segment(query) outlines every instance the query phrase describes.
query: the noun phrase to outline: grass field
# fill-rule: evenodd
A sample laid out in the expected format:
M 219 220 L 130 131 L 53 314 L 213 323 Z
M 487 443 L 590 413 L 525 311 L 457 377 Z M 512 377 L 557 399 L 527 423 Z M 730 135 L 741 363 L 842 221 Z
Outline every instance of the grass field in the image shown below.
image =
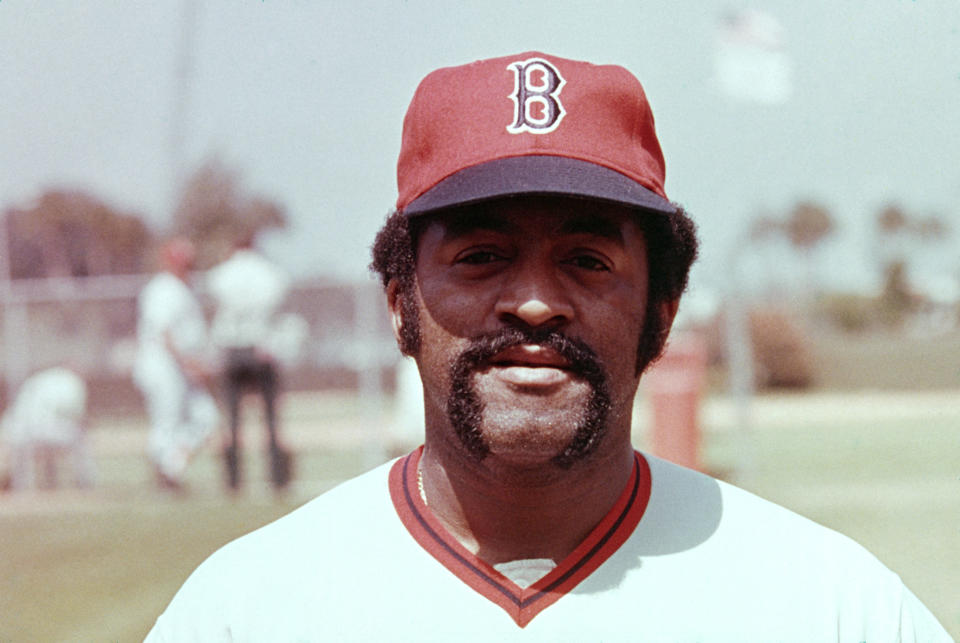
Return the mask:
M 97 489 L 84 493 L 64 491 L 0 497 L 0 641 L 139 641 L 191 570 L 218 546 L 283 514 L 336 483 L 369 467 L 385 455 L 364 447 L 387 418 L 389 408 L 364 409 L 353 399 L 334 396 L 290 395 L 284 407 L 285 429 L 298 454 L 297 482 L 286 497 L 275 498 L 265 483 L 256 427 L 248 428 L 248 484 L 244 493 L 232 499 L 222 493 L 219 464 L 212 450 L 202 453 L 190 468 L 190 494 L 176 498 L 153 490 L 142 453 L 145 430 L 141 419 L 106 418 L 93 433 L 99 473 Z M 857 539 L 900 574 L 956 638 L 960 632 L 960 391 L 943 393 L 822 395 L 762 397 L 753 404 L 751 432 L 740 431 L 730 401 L 711 397 L 703 407 L 703 461 L 711 471 Z M 642 402 L 637 408 L 637 442 L 643 447 L 647 410 Z

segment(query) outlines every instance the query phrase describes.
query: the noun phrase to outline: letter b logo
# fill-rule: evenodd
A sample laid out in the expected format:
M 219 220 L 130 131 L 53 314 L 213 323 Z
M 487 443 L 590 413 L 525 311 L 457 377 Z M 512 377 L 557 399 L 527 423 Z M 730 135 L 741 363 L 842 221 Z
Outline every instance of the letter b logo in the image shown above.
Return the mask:
M 515 75 L 514 91 L 510 96 L 515 106 L 513 124 L 506 126 L 511 135 L 526 132 L 537 134 L 549 133 L 557 127 L 564 116 L 565 112 L 559 100 L 559 95 L 565 82 L 556 68 L 547 61 L 539 58 L 533 58 L 525 61 L 511 63 L 508 67 Z

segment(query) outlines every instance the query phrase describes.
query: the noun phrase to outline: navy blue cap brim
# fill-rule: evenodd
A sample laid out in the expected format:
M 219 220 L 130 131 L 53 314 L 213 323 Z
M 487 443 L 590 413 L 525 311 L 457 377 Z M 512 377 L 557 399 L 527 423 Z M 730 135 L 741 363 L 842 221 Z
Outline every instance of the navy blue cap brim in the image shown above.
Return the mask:
M 660 214 L 672 214 L 677 210 L 670 202 L 621 173 L 586 161 L 566 157 L 542 155 L 529 155 L 497 159 L 466 168 L 448 177 L 414 200 L 402 210 L 405 215 L 411 217 L 489 200 L 521 196 L 568 196 L 610 202 Z

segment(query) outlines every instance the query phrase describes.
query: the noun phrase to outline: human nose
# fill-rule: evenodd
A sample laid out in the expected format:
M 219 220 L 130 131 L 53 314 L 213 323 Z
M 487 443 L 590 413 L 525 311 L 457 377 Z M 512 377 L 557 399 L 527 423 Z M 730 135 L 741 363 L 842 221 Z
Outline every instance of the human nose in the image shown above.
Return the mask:
M 524 267 L 508 280 L 499 297 L 495 309 L 496 315 L 501 322 L 509 324 L 520 324 L 532 328 L 547 326 L 561 327 L 573 319 L 574 308 L 564 288 L 548 270 L 543 267 Z

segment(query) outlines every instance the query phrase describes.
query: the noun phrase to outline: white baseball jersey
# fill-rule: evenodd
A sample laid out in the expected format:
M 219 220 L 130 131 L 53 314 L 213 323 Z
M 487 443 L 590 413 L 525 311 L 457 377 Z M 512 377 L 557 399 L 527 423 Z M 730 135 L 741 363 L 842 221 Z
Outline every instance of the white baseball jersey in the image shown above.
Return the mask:
M 73 371 L 62 367 L 53 367 L 34 374 L 22 384 L 13 403 L 4 415 L 1 437 L 11 444 L 30 442 L 65 446 L 76 443 L 82 431 L 82 424 L 86 414 L 87 390 L 85 382 Z
M 283 518 L 225 546 L 200 566 L 182 587 L 147 638 L 150 643 L 193 641 L 586 641 L 853 642 L 950 642 L 941 625 L 890 570 L 852 540 L 730 485 L 638 452 L 633 473 L 617 504 L 574 552 L 525 590 L 462 547 L 438 522 L 417 493 L 418 451 L 335 488 Z
M 171 273 L 161 272 L 154 276 L 143 289 L 138 299 L 138 351 L 134 368 L 134 378 L 139 383 L 150 383 L 157 379 L 168 379 L 180 376 L 180 369 L 167 346 L 168 338 L 178 352 L 195 357 L 202 357 L 207 351 L 208 339 L 205 320 L 202 307 L 188 285 Z
M 274 316 L 289 288 L 289 279 L 280 269 L 254 251 L 241 249 L 234 252 L 227 260 L 211 269 L 205 278 L 208 290 L 216 302 L 217 308 L 211 331 L 213 341 L 221 347 L 232 348 L 259 347 L 267 348 L 274 332 Z
M 206 324 L 201 305 L 187 284 L 169 272 L 161 272 L 154 276 L 143 289 L 138 300 L 138 351 L 133 373 L 135 382 L 144 395 L 151 426 L 148 442 L 148 453 L 155 465 L 168 477 L 177 480 L 184 474 L 189 454 L 196 450 L 211 435 L 220 419 L 216 404 L 209 392 L 189 381 L 168 346 L 168 340 L 178 352 L 198 359 L 203 358 L 208 348 Z

